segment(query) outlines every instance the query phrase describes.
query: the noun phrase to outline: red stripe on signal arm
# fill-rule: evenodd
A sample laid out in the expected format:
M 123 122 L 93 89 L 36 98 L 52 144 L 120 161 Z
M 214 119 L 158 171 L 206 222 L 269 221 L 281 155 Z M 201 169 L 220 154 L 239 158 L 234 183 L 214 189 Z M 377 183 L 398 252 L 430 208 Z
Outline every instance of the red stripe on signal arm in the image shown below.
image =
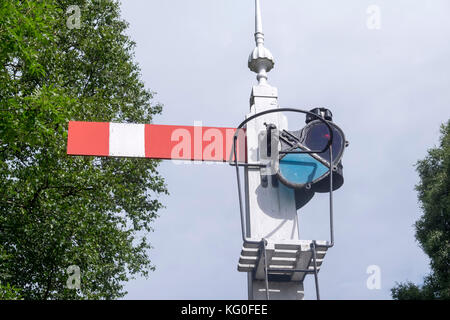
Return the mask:
M 228 161 L 232 150 L 233 137 L 237 129 L 235 128 L 211 127 L 180 126 L 166 125 L 146 125 L 145 129 L 146 157 L 156 159 L 192 160 L 197 161 L 212 161 L 223 162 Z M 238 136 L 238 141 L 236 149 L 239 162 L 245 162 L 245 131 L 241 129 L 241 133 Z
M 69 126 L 68 137 L 67 154 L 71 155 L 102 156 L 109 156 L 109 123 L 99 122 L 86 122 L 70 121 Z
M 156 159 L 167 159 L 227 162 L 232 152 L 233 137 L 236 131 L 235 128 L 202 127 L 186 126 L 160 125 L 151 125 L 145 125 L 145 157 Z M 78 155 L 109 156 L 109 123 L 85 122 L 69 121 L 69 127 L 68 144 L 67 153 L 70 155 Z M 245 132 L 242 128 L 238 136 L 236 149 L 239 162 L 246 162 L 246 147 Z

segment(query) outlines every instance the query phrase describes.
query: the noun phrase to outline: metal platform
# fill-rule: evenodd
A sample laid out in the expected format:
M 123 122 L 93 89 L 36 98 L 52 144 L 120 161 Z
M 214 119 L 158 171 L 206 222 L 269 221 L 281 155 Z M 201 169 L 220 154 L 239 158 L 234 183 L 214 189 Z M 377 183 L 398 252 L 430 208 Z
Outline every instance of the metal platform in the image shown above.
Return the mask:
M 243 272 L 252 272 L 255 280 L 266 280 L 266 275 L 265 264 L 267 264 L 267 273 L 268 281 L 293 281 L 302 282 L 307 274 L 315 274 L 313 242 L 315 244 L 317 272 L 319 271 L 329 245 L 329 241 L 296 240 L 277 241 L 267 240 L 265 249 L 266 255 L 266 260 L 264 257 L 264 243 L 262 240 L 260 244 L 249 242 L 244 242 L 238 265 L 238 271 Z

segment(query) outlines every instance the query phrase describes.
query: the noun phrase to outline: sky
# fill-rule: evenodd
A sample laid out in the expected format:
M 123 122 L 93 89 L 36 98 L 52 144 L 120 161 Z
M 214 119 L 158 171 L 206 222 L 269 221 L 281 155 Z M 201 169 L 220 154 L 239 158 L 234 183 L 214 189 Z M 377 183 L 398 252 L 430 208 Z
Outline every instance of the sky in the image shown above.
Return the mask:
M 429 270 L 428 259 L 414 238 L 414 222 L 422 215 L 414 187 L 419 182 L 414 163 L 425 157 L 428 149 L 438 144 L 440 124 L 450 118 L 450 41 L 449 0 L 393 0 L 261 0 L 265 44 L 275 57 L 275 67 L 269 74 L 269 83 L 279 89 L 279 106 L 307 109 L 326 107 L 332 110 L 335 122 L 343 129 L 350 144 L 343 157 L 345 185 L 335 193 L 335 247 L 329 250 L 319 274 L 321 299 L 391 299 L 390 290 L 396 283 L 408 280 L 420 284 Z M 140 65 L 145 86 L 156 92 L 155 100 L 164 104 L 163 114 L 154 119 L 154 124 L 192 125 L 199 120 L 206 126 L 236 127 L 249 111 L 249 95 L 257 79 L 247 66 L 247 59 L 254 46 L 254 0 L 122 0 L 122 17 L 130 23 L 128 34 L 136 43 L 135 60 Z M 226 164 L 182 164 L 166 161 L 158 169 L 166 181 L 171 195 L 159 198 L 166 205 L 153 225 L 154 232 L 149 235 L 153 248 L 149 254 L 156 269 L 148 278 L 138 278 L 126 284 L 127 299 L 247 299 L 247 275 L 236 270 L 242 244 L 235 172 Z M 316 195 L 310 203 L 299 211 L 301 239 L 328 240 L 327 195 Z M 369 266 L 378 266 L 380 273 L 380 289 L 368 289 Z M 314 276 L 307 276 L 305 283 L 305 299 L 315 299 Z M 290 115 L 290 129 L 303 128 L 303 119 Z

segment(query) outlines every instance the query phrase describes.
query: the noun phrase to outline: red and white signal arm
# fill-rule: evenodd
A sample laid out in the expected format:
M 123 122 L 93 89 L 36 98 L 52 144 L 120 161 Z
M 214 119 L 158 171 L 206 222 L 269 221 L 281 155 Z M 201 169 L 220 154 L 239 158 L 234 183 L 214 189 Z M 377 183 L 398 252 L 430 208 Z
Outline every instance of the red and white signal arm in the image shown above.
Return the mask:
M 225 162 L 229 160 L 233 144 L 233 137 L 237 129 L 233 128 L 165 125 L 118 123 L 102 122 L 89 122 L 69 121 L 67 154 L 72 155 L 95 156 L 128 157 L 136 157 L 156 159 L 164 159 Z M 238 135 L 236 150 L 239 162 L 246 162 L 245 139 L 245 131 L 241 129 Z

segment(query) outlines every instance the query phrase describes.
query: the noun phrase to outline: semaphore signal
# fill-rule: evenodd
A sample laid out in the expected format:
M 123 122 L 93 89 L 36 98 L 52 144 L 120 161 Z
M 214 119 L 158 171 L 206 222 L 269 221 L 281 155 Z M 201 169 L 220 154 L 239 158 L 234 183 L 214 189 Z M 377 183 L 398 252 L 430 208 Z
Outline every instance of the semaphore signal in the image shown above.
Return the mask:
M 281 108 L 278 103 L 278 89 L 268 84 L 268 72 L 274 68 L 275 62 L 271 53 L 264 45 L 260 0 L 255 0 L 255 38 L 256 46 L 249 56 L 248 67 L 257 74 L 258 85 L 253 86 L 250 101 L 250 112 L 237 128 L 223 127 L 183 126 L 144 124 L 86 122 L 70 121 L 67 152 L 71 155 L 118 157 L 132 157 L 158 159 L 228 162 L 236 169 L 242 240 L 243 244 L 238 263 L 238 271 L 248 273 L 248 296 L 250 300 L 273 299 L 293 300 L 304 299 L 303 282 L 307 274 L 314 274 L 317 298 L 320 299 L 318 275 L 328 249 L 334 246 L 333 201 L 333 192 L 344 184 L 342 159 L 344 150 L 348 145 L 343 131 L 334 123 L 331 111 L 325 108 L 316 108 L 309 111 L 291 108 Z M 317 192 L 329 193 L 330 240 L 300 240 L 297 211 L 307 204 Z M 306 114 L 306 126 L 293 130 L 288 128 L 287 112 Z M 243 184 L 241 177 L 241 167 L 244 172 Z

